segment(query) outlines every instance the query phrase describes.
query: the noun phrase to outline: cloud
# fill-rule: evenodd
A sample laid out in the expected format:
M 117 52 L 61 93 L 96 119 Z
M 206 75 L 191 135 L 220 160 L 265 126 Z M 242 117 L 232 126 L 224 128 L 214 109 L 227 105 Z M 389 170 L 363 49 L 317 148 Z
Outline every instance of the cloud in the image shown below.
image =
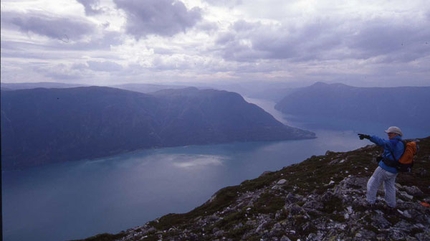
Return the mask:
M 417 21 L 400 23 L 393 25 L 391 20 L 383 19 L 374 20 L 368 21 L 359 28 L 356 33 L 347 40 L 348 47 L 356 53 L 356 58 L 368 59 L 377 56 L 385 56 L 384 61 L 388 63 L 393 62 L 410 62 L 422 57 L 430 55 L 430 49 L 428 45 L 426 46 L 427 39 L 430 39 L 430 31 L 426 28 L 425 24 L 420 24 Z
M 340 40 L 336 38 L 336 35 L 331 35 L 328 30 L 332 28 L 331 23 L 327 23 L 323 24 L 318 22 L 310 23 L 305 26 L 298 28 L 294 26 L 279 24 L 256 22 L 248 22 L 241 20 L 233 24 L 231 30 L 218 38 L 217 43 L 223 46 L 223 57 L 232 61 L 254 61 L 260 59 L 280 59 L 300 61 L 306 61 L 312 59 L 324 59 L 324 52 L 340 45 Z
M 380 57 L 388 62 L 396 61 L 403 62 L 409 62 L 430 54 L 429 45 L 425 45 L 426 40 L 430 38 L 430 31 L 425 27 L 425 23 L 418 20 L 411 21 L 407 23 L 400 23 L 392 24 L 395 19 L 379 18 L 367 20 L 357 19 L 336 19 L 319 17 L 309 19 L 303 24 L 297 24 L 293 22 L 267 22 L 257 21 L 253 22 L 242 20 L 237 21 L 225 32 L 218 36 L 216 43 L 220 48 L 220 53 L 225 60 L 245 62 L 255 62 L 261 60 L 285 60 L 289 62 L 308 62 L 353 59 L 359 60 Z
M 27 12 L 1 12 L 2 27 L 17 27 L 19 31 L 28 34 L 33 33 L 42 36 L 67 42 L 77 40 L 79 40 L 84 37 L 91 34 L 95 31 L 95 26 L 87 20 L 80 18 L 70 18 L 62 16 L 58 16 L 39 11 L 32 10 Z
M 94 71 L 114 72 L 123 70 L 123 68 L 121 65 L 111 61 L 87 61 L 87 63 L 90 69 Z
M 144 37 L 151 34 L 163 36 L 172 36 L 178 33 L 183 32 L 192 27 L 199 21 L 200 21 L 202 17 L 200 8 L 195 7 L 189 10 L 186 7 L 181 1 L 169 0 L 147 0 L 143 1 L 137 0 L 114 0 L 114 2 L 118 8 L 123 9 L 127 16 L 126 32 L 138 38 Z
M 104 11 L 100 5 L 100 0 L 75 0 L 78 2 L 83 5 L 85 10 L 85 14 L 89 16 L 100 14 L 104 12 Z
M 49 78 L 56 79 L 61 79 L 67 82 L 71 80 L 82 79 L 85 75 L 83 70 L 79 68 L 75 68 L 70 66 L 70 64 L 58 63 L 60 64 L 50 65 L 42 65 L 33 67 L 34 71 L 45 76 Z
M 2 0 L 1 31 L 2 81 L 33 81 L 33 77 L 43 81 L 56 81 L 83 82 L 88 80 L 110 82 L 158 82 L 240 81 L 257 80 L 286 82 L 299 80 L 314 81 L 354 81 L 358 83 L 389 80 L 393 83 L 402 83 L 406 80 L 418 83 L 428 82 L 430 58 L 430 8 L 424 0 L 414 2 L 394 1 L 378 1 L 370 5 L 357 0 L 346 1 L 270 0 L 243 1 L 239 0 L 93 0 L 59 1 L 39 0 Z
M 242 4 L 242 0 L 203 0 L 203 1 L 215 6 L 226 6 L 231 8 L 235 6 L 241 5 Z

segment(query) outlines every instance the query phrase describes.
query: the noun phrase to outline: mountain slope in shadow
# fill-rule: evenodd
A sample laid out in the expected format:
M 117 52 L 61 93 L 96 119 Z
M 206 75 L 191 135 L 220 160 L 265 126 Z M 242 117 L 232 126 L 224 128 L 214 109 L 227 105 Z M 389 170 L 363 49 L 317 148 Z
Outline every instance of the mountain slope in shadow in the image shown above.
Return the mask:
M 349 121 L 362 122 L 371 121 L 386 126 L 396 125 L 401 126 L 417 126 L 424 130 L 430 131 L 430 99 L 430 87 L 412 87 L 372 88 L 354 87 L 341 84 L 334 84 L 316 83 L 314 85 L 300 89 L 284 97 L 281 101 L 276 104 L 275 109 L 289 115 L 292 115 L 306 119 L 314 119 L 343 120 L 347 123 Z
M 2 163 L 3 168 L 20 168 L 49 163 L 98 158 L 141 149 L 189 145 L 211 144 L 241 141 L 271 141 L 310 138 L 315 138 L 314 133 L 286 126 L 276 120 L 270 115 L 255 105 L 247 103 L 240 95 L 231 92 L 212 90 L 200 90 L 193 88 L 160 91 L 152 95 L 105 87 L 81 87 L 62 89 L 47 89 L 41 88 L 10 91 L 2 91 L 1 115 Z

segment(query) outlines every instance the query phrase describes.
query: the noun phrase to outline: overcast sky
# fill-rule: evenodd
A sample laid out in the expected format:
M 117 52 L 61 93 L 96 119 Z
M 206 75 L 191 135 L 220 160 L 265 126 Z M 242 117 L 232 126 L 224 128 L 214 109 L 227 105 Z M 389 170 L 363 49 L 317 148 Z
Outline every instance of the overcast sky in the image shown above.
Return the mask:
M 53 82 L 107 85 L 127 83 L 183 83 L 196 82 L 213 83 L 257 81 L 301 84 L 319 81 L 336 82 L 357 86 L 403 86 L 430 85 L 430 2 L 425 0 L 254 0 L 40 0 L 1 0 L 1 81 L 9 83 L 20 82 Z

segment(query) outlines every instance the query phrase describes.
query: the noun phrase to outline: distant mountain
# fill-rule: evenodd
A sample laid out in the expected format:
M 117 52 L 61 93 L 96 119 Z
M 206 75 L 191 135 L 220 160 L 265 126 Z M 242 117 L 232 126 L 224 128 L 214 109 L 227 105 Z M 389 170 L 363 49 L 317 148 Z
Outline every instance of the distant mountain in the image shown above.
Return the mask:
M 177 145 L 180 143 L 193 144 L 197 139 L 199 143 L 216 143 L 236 141 L 264 141 L 303 138 L 313 137 L 313 134 L 294 128 L 286 126 L 279 122 L 270 115 L 257 106 L 244 101 L 243 97 L 238 94 L 226 91 L 210 90 L 199 90 L 195 88 L 188 88 L 181 90 L 164 90 L 154 93 L 154 96 L 161 100 L 162 108 L 158 113 L 159 119 L 163 120 L 163 129 L 160 133 L 162 139 L 167 141 L 167 145 Z M 190 139 L 183 139 L 185 135 Z
M 64 89 L 32 89 L 9 91 L 2 91 L 1 114 L 2 168 L 20 168 L 48 163 L 97 158 L 140 149 L 188 145 L 208 144 L 241 141 L 268 141 L 309 138 L 315 138 L 314 133 L 286 126 L 276 120 L 270 115 L 255 105 L 248 103 L 238 94 L 226 91 L 208 90 L 200 90 L 193 88 L 160 91 L 152 95 L 106 87 L 81 87 Z
M 264 82 L 259 81 L 259 82 L 231 83 L 190 83 L 186 85 L 177 85 L 167 84 L 163 85 L 157 84 L 132 83 L 116 85 L 110 86 L 110 87 L 144 93 L 150 93 L 166 89 L 180 89 L 187 88 L 192 86 L 201 89 L 209 89 L 226 90 L 226 91 L 238 93 L 243 96 L 255 99 L 261 99 L 268 100 L 276 102 L 280 101 L 285 95 L 292 92 L 296 90 L 291 84 L 282 83 Z
M 67 84 L 63 83 L 45 82 L 37 82 L 35 83 L 1 83 L 1 90 L 16 90 L 25 89 L 44 88 L 67 88 L 82 87 L 85 85 L 77 84 Z
M 328 118 L 349 121 L 372 121 L 386 125 L 411 126 L 418 126 L 422 129 L 430 130 L 430 87 L 406 87 L 384 88 L 365 88 L 353 87 L 341 84 L 333 84 L 317 83 L 311 86 L 299 89 L 283 98 L 281 101 L 276 104 L 275 108 L 283 113 L 310 119 L 315 118 Z
M 149 84 L 133 83 L 129 83 L 127 84 L 113 85 L 112 88 L 116 88 L 121 89 L 144 93 L 150 93 L 165 89 L 181 89 L 186 88 L 191 86 L 179 85 L 169 85 Z
M 256 99 L 261 99 L 276 102 L 280 101 L 286 95 L 296 90 L 297 87 L 289 83 L 268 82 L 262 81 L 251 81 L 249 82 L 216 84 L 212 84 L 210 87 L 212 88 L 230 91 L 238 93 L 245 97 Z

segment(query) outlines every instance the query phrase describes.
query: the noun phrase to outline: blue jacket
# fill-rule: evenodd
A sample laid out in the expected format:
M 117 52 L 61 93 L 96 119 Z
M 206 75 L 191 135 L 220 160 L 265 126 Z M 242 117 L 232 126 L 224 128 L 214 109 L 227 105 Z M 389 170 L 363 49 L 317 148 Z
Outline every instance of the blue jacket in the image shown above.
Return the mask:
M 383 147 L 384 151 L 382 155 L 383 158 L 394 161 L 394 160 L 398 161 L 402 155 L 404 151 L 405 147 L 400 136 L 396 136 L 395 138 L 388 140 L 375 136 L 371 136 L 369 140 L 379 146 Z M 379 164 L 380 167 L 385 170 L 392 173 L 398 173 L 398 170 L 394 167 L 387 166 L 383 161 L 380 161 Z M 394 159 L 392 154 L 394 154 L 395 159 Z

